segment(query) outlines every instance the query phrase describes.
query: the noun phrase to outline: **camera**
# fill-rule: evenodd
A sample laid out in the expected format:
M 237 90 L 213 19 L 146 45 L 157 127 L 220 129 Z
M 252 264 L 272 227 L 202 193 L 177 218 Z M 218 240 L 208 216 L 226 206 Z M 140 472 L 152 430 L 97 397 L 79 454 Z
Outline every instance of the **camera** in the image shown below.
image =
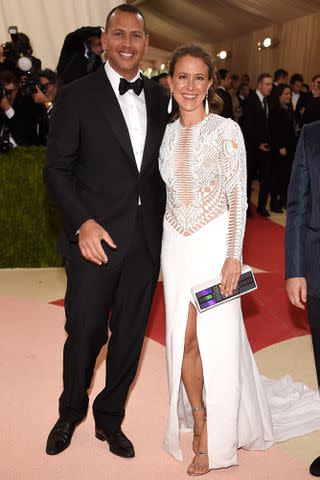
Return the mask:
M 20 88 L 21 94 L 25 96 L 32 96 L 33 94 L 37 92 L 36 86 L 37 86 L 43 91 L 39 82 L 39 77 L 36 75 L 29 72 L 21 79 Z
M 19 39 L 18 30 L 17 26 L 11 26 L 8 28 L 8 32 L 11 38 L 11 42 L 6 42 L 4 45 L 4 57 L 8 60 L 15 64 L 17 64 L 20 58 L 28 56 L 28 49 L 26 45 Z
M 6 136 L 1 136 L 0 139 L 0 153 L 7 153 L 13 146 L 13 145 L 10 141 Z

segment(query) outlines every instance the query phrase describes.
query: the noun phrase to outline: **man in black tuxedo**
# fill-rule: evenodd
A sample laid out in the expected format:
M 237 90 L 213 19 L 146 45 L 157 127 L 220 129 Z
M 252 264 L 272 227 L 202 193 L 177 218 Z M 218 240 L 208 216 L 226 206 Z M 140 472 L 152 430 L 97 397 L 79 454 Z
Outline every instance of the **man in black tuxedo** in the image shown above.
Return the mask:
M 219 69 L 218 72 L 218 86 L 216 92 L 223 101 L 223 108 L 220 115 L 226 118 L 234 119 L 233 110 L 232 98 L 228 90 L 230 89 L 231 83 L 231 76 L 227 69 Z
M 258 78 L 256 91 L 250 94 L 245 100 L 243 106 L 244 112 L 239 122 L 243 131 L 247 152 L 247 186 L 248 204 L 249 205 L 251 194 L 251 184 L 258 170 L 259 176 L 260 186 L 257 212 L 264 217 L 270 216 L 266 206 L 270 185 L 271 153 L 269 124 L 268 126 L 269 107 L 267 99 L 272 89 L 272 78 L 268 73 L 263 73 Z M 248 216 L 252 214 L 248 205 Z
M 61 246 L 67 261 L 67 288 L 65 302 L 67 339 L 64 348 L 63 391 L 59 401 L 59 418 L 49 435 L 46 450 L 48 454 L 58 454 L 69 446 L 75 428 L 86 416 L 88 404 L 87 390 L 90 386 L 98 353 L 107 339 L 108 325 L 111 332 L 106 363 L 106 385 L 94 401 L 93 407 L 97 438 L 108 442 L 111 453 L 127 458 L 134 456 L 134 447 L 121 429 L 128 392 L 136 373 L 153 295 L 158 279 L 163 217 L 165 205 L 165 190 L 158 169 L 158 153 L 167 120 L 166 108 L 167 103 L 160 87 L 155 82 L 140 76 L 139 66 L 148 43 L 143 15 L 135 6 L 124 4 L 112 10 L 107 17 L 106 31 L 102 36 L 102 44 L 108 55 L 108 62 L 96 72 L 62 88 L 54 104 L 48 140 L 48 152 L 44 174 L 46 186 L 62 217 L 64 233 Z
M 320 192 L 319 188 L 320 176 L 319 162 L 320 156 L 320 120 L 304 126 L 301 133 L 294 160 L 288 192 L 285 244 L 286 278 L 287 291 L 290 302 L 298 308 L 305 309 L 307 303 L 308 316 L 311 332 L 318 384 L 320 388 L 320 251 Z M 310 465 L 310 473 L 315 476 L 320 477 L 320 456 Z

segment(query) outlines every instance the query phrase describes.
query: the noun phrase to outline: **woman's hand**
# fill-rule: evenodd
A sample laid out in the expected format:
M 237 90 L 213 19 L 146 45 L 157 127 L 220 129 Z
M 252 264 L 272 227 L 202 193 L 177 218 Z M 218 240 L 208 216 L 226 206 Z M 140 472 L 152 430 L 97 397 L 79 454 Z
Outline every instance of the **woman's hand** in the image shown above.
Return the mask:
M 239 260 L 232 258 L 227 258 L 225 261 L 221 271 L 221 285 L 220 289 L 222 294 L 225 296 L 231 295 L 237 286 L 240 277 L 241 271 L 241 263 Z

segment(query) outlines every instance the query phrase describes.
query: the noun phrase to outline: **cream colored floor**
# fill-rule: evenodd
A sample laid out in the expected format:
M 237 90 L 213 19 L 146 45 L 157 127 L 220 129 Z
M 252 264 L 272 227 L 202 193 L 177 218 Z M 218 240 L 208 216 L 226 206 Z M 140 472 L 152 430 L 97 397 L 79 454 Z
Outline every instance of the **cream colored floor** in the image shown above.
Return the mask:
M 278 378 L 288 374 L 292 376 L 295 381 L 300 381 L 314 389 L 316 388 L 316 380 L 310 336 L 304 336 L 291 339 L 268 347 L 255 354 L 260 372 L 270 378 Z M 1 296 L 49 302 L 64 297 L 66 278 L 63 268 L 52 268 L 50 269 L 0 269 L 0 286 Z M 279 444 L 276 448 L 280 448 L 306 464 L 310 463 L 314 457 L 318 456 L 320 452 L 320 431 L 315 433 Z
M 268 347 L 256 353 L 255 356 L 260 372 L 270 378 L 279 378 L 284 375 L 290 374 L 296 381 L 300 381 L 315 389 L 316 385 L 316 380 L 310 335 L 291 339 Z M 0 269 L 0 288 L 1 296 L 19 299 L 36 300 L 42 302 L 47 302 L 63 298 L 66 284 L 65 270 L 61 268 L 51 268 L 49 269 Z M 307 465 L 320 453 L 320 432 L 316 432 L 306 436 L 288 441 L 275 446 Z M 271 220 L 281 225 L 285 226 L 285 214 L 275 214 L 271 212 Z M 256 184 L 253 198 L 254 202 L 257 195 L 257 186 Z

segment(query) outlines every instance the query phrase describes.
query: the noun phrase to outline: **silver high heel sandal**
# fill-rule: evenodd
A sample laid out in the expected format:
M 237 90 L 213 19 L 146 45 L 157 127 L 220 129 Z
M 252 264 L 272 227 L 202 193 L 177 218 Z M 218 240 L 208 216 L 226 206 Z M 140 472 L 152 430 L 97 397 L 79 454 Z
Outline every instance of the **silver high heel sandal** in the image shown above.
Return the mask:
M 192 411 L 202 411 L 202 410 L 206 411 L 206 408 L 202 405 L 200 406 L 194 406 L 192 407 Z M 193 440 L 193 444 L 196 439 L 199 441 L 199 438 L 201 434 L 201 430 L 200 433 L 195 432 L 195 428 L 193 431 L 194 438 Z M 193 448 L 193 451 L 196 455 L 197 451 L 197 448 Z M 204 424 L 206 420 L 206 416 L 204 416 Z
M 193 460 L 189 467 L 187 471 L 187 474 L 190 476 L 199 476 L 204 475 L 210 472 L 212 470 L 209 468 L 209 464 L 207 465 L 202 464 Z M 205 471 L 198 473 L 190 472 L 189 470 L 192 465 L 196 466 L 198 468 L 205 468 Z M 195 454 L 197 455 L 204 456 L 208 456 L 208 453 L 204 451 L 199 451 Z

